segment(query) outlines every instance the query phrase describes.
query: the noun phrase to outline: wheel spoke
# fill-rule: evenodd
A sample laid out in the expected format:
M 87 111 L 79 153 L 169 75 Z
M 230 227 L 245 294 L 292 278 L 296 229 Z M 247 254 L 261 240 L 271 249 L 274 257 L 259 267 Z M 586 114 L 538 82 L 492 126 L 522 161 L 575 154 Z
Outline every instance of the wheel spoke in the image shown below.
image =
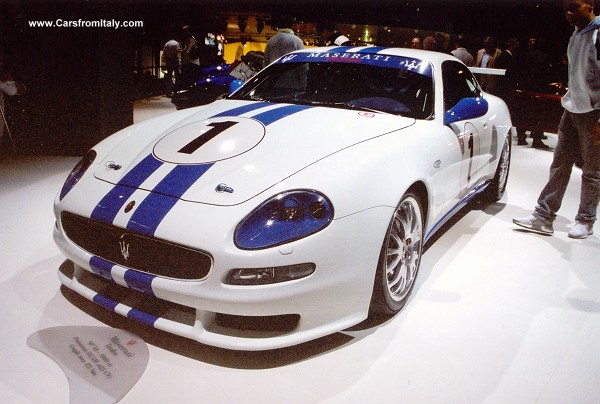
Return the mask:
M 400 205 L 395 213 L 392 223 L 392 227 L 388 236 L 386 255 L 386 267 L 387 287 L 392 298 L 399 301 L 407 295 L 411 288 L 415 278 L 419 263 L 422 238 L 422 221 L 415 200 L 407 200 Z

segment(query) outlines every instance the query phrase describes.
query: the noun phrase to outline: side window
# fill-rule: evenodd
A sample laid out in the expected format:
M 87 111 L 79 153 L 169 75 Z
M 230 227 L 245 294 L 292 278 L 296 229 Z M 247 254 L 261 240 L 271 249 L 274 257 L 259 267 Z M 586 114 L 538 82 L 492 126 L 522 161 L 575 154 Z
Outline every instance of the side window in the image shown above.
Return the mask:
M 478 97 L 481 95 L 481 91 L 477 82 L 473 75 L 468 68 L 457 62 L 451 61 L 447 61 L 442 64 L 443 91 L 444 97 L 444 110 L 447 111 L 456 105 L 461 99 L 471 97 Z

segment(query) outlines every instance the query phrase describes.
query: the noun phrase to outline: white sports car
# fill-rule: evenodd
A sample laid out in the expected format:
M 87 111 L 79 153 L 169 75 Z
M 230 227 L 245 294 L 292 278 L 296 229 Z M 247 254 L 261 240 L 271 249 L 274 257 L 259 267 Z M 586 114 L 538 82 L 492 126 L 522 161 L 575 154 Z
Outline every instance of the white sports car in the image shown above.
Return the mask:
M 503 195 L 509 170 L 511 143 L 511 122 L 507 106 L 498 98 L 482 92 L 470 70 L 450 55 L 409 49 L 370 47 L 304 49 L 284 56 L 223 99 L 204 106 L 184 110 L 127 127 L 92 148 L 70 174 L 55 201 L 55 241 L 74 266 L 62 266 L 58 276 L 66 287 L 110 310 L 165 331 L 210 345 L 237 350 L 262 350 L 290 346 L 343 330 L 366 319 L 373 312 L 393 314 L 404 306 L 415 283 L 424 244 L 443 223 L 480 192 L 497 201 Z

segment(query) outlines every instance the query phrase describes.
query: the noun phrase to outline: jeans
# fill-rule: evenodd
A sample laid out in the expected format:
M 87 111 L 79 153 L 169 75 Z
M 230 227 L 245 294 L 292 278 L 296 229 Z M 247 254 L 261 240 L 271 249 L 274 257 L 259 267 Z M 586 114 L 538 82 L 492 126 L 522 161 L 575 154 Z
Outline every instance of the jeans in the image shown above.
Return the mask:
M 579 208 L 575 220 L 584 224 L 593 225 L 596 220 L 596 213 L 600 198 L 600 144 L 594 144 L 593 133 L 593 128 L 597 123 L 600 117 L 600 109 L 588 113 L 578 114 L 572 113 L 565 110 L 561 119 L 558 130 L 558 140 L 550 170 L 549 180 L 541 192 L 535 210 L 535 215 L 547 222 L 553 222 L 560 207 L 569 181 L 573 165 L 577 162 L 578 166 L 582 164 L 582 178 Z

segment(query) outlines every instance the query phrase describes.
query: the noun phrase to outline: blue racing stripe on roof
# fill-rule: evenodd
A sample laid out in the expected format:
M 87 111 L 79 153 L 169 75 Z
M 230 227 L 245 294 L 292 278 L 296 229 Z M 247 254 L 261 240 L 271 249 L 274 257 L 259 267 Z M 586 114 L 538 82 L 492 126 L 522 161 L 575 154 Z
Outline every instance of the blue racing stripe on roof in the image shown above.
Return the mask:
M 92 256 L 89 261 L 90 269 L 96 274 L 104 278 L 109 280 L 113 280 L 111 271 L 114 264 L 110 262 L 96 256 Z
M 270 110 L 251 117 L 263 123 L 266 126 L 286 117 L 301 111 L 308 109 L 313 108 L 312 106 L 298 105 L 290 105 Z
M 256 102 L 250 104 L 235 108 L 228 110 L 212 116 L 212 118 L 218 117 L 229 116 L 238 116 L 252 111 L 258 109 L 268 106 L 273 104 L 266 102 Z
M 143 182 L 164 163 L 149 155 L 141 161 L 123 177 L 116 186 L 104 196 L 91 213 L 91 218 L 108 223 L 112 223 L 118 212 L 128 199 Z
M 182 195 L 214 164 L 195 165 L 181 165 L 177 166 L 166 176 L 161 181 L 143 201 L 133 214 L 126 227 L 131 230 L 146 235 L 153 236 L 158 226 L 164 218 L 177 202 Z
M 387 48 L 382 47 L 379 47 L 375 46 L 374 47 L 370 47 L 362 48 L 361 49 L 356 51 L 356 52 L 363 53 L 371 54 L 375 54 Z
M 328 48 L 327 53 L 331 53 L 346 52 L 351 53 L 353 52 L 349 52 L 351 48 L 352 49 L 355 47 L 335 47 L 330 49 L 329 50 Z
M 151 285 L 156 276 L 145 273 L 132 270 L 127 270 L 124 275 L 124 279 L 128 287 L 135 290 L 145 293 L 154 297 L 154 293 Z

